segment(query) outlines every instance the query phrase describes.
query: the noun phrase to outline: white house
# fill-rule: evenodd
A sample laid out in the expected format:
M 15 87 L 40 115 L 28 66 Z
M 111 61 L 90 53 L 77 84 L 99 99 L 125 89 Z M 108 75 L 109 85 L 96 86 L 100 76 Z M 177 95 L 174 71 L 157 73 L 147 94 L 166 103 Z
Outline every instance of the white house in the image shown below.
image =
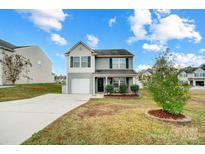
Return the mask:
M 135 78 L 137 74 L 133 69 L 133 57 L 135 56 L 128 51 L 124 49 L 100 49 L 98 50 L 92 49 L 84 43 L 80 41 L 76 44 L 67 52 L 65 54 L 67 62 L 67 72 L 66 89 L 67 93 L 90 93 L 88 94 L 103 93 L 105 90 L 105 86 L 108 84 L 112 84 L 117 92 L 121 84 L 125 84 L 129 87 L 130 85 L 135 84 Z
M 205 86 L 205 70 L 203 68 L 199 67 L 190 67 L 182 69 L 179 75 L 179 79 L 182 83 L 191 85 L 192 86 Z
M 21 77 L 16 83 L 19 84 L 38 83 L 50 83 L 54 82 L 54 76 L 52 73 L 52 63 L 50 60 L 42 50 L 37 46 L 16 46 L 10 43 L 0 39 L 0 59 L 3 59 L 4 54 L 3 53 L 10 55 L 13 54 L 18 54 L 23 56 L 26 58 L 30 59 L 31 63 L 32 63 L 32 67 L 30 67 L 28 75 L 30 79 L 25 78 Z M 0 85 L 4 85 L 9 84 L 11 83 L 5 79 L 5 77 L 2 64 L 0 62 Z

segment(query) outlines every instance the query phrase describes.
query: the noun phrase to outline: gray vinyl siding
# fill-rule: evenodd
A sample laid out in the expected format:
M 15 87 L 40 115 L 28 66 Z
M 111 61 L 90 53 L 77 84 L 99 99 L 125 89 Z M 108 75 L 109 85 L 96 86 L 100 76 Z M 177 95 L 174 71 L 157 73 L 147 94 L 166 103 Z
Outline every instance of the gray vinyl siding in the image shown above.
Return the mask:
M 111 58 L 96 58 L 96 68 L 95 66 L 96 70 L 105 69 L 110 69 L 109 60 Z M 133 58 L 128 58 L 128 62 L 129 66 L 128 64 L 128 69 L 132 69 L 133 67 L 132 68 L 133 62 Z
M 91 95 L 93 92 L 92 90 L 93 86 L 93 75 L 90 73 L 91 74 L 87 73 L 69 73 L 67 74 L 68 80 L 67 78 L 68 86 L 68 94 L 72 93 L 71 92 L 71 87 L 72 87 L 71 83 L 71 79 L 89 79 L 90 81 L 90 89 L 89 90 Z
M 109 64 L 109 59 L 111 58 L 96 58 L 96 70 L 105 69 L 110 69 Z

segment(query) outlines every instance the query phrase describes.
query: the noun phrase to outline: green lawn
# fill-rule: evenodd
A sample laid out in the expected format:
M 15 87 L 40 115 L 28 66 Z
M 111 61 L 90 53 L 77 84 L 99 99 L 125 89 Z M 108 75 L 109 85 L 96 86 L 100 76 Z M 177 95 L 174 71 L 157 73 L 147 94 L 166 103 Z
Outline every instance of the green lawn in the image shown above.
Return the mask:
M 49 93 L 61 93 L 61 86 L 60 84 L 52 83 L 46 83 L 44 84 L 27 84 L 15 85 L 15 87 L 4 88 L 0 88 L 0 102 L 4 101 L 13 100 L 21 99 L 30 98 L 41 95 Z
M 205 144 L 205 92 L 192 92 L 190 101 L 188 102 L 183 113 L 193 118 L 192 124 L 186 125 L 173 124 L 147 119 L 144 114 L 147 109 L 157 107 L 147 91 L 143 90 L 142 92 L 142 98 L 133 100 L 113 99 L 108 98 L 100 99 L 92 99 L 86 104 L 66 114 L 39 132 L 34 134 L 31 138 L 24 142 L 23 144 Z

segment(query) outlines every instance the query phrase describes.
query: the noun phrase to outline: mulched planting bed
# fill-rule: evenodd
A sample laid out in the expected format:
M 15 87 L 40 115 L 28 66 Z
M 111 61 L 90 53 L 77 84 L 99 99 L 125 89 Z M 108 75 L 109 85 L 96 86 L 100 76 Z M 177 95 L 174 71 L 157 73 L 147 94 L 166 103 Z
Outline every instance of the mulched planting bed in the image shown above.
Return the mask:
M 115 93 L 115 94 L 108 95 L 104 95 L 105 98 L 109 98 L 122 99 L 134 99 L 139 98 L 139 94 L 126 94 L 122 95 L 124 94 Z
M 185 116 L 181 114 L 175 115 L 167 112 L 161 109 L 157 110 L 152 110 L 148 111 L 149 114 L 156 117 L 160 118 L 169 119 L 174 119 L 175 120 L 180 119 L 184 119 L 185 117 Z

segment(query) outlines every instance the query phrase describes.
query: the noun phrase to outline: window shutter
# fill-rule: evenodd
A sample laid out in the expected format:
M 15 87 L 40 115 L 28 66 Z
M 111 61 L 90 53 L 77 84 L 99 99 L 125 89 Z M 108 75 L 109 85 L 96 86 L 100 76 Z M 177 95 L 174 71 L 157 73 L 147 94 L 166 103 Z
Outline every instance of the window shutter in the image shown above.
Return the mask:
M 88 67 L 91 67 L 91 58 L 92 57 L 88 56 Z
M 113 82 L 113 78 L 110 78 L 110 84 L 114 83 Z
M 129 79 L 130 78 L 126 77 L 126 84 L 129 85 Z
M 73 57 L 71 55 L 70 60 L 70 67 L 73 67 Z
M 112 58 L 110 58 L 110 69 L 112 69 Z
M 127 57 L 126 59 L 126 67 L 128 70 L 129 66 L 129 61 Z

